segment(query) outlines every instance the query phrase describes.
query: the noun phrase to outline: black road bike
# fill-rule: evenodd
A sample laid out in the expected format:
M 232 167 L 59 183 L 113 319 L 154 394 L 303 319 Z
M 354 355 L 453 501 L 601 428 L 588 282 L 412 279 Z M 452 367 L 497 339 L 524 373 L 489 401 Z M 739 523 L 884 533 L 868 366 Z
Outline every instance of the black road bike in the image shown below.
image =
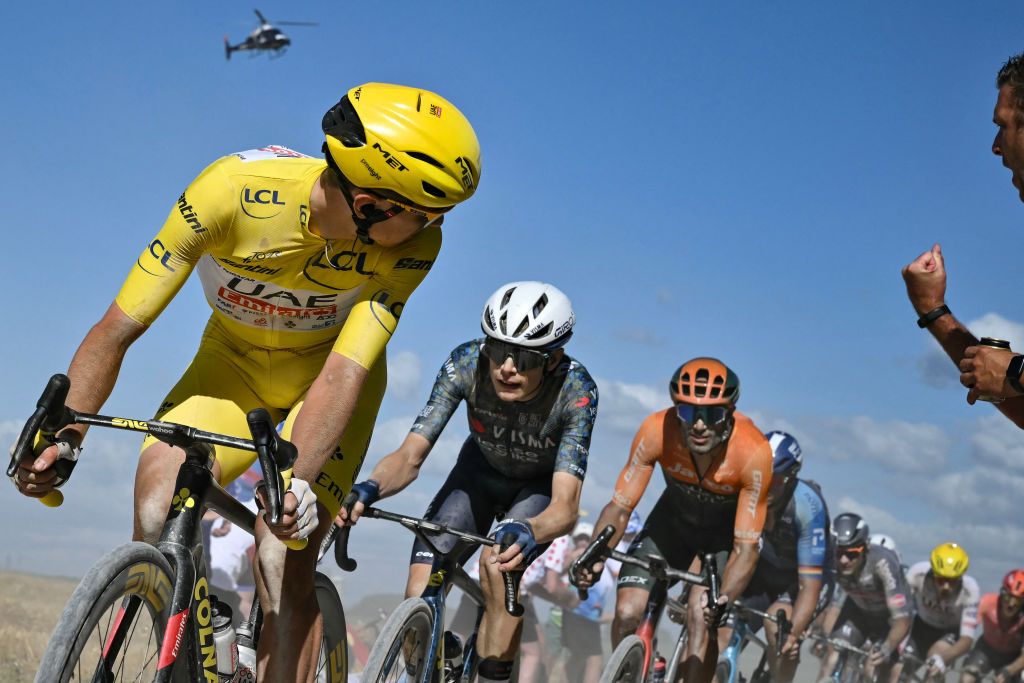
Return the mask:
M 146 433 L 185 452 L 159 542 L 155 546 L 133 541 L 109 552 L 86 574 L 69 600 L 45 652 L 36 677 L 37 683 L 145 681 L 184 683 L 219 680 L 212 620 L 217 606 L 204 573 L 201 518 L 208 507 L 249 533 L 254 533 L 255 514 L 230 495 L 213 478 L 214 444 L 256 452 L 265 476 L 267 513 L 271 520 L 280 520 L 282 499 L 296 455 L 295 446 L 279 437 L 266 410 L 258 409 L 247 414 L 252 440 L 203 431 L 180 424 L 78 413 L 64 405 L 71 382 L 63 375 L 54 375 L 50 380 L 17 442 L 7 474 L 12 477 L 22 459 L 31 459 L 36 432 L 51 435 L 74 423 Z M 324 626 L 317 681 L 341 683 L 347 680 L 347 644 L 344 614 L 336 588 L 326 576 L 316 573 L 315 586 Z M 256 599 L 248 618 L 238 629 L 240 643 L 256 648 L 262 623 L 262 611 Z M 76 461 L 61 459 L 54 466 L 65 483 L 70 477 Z

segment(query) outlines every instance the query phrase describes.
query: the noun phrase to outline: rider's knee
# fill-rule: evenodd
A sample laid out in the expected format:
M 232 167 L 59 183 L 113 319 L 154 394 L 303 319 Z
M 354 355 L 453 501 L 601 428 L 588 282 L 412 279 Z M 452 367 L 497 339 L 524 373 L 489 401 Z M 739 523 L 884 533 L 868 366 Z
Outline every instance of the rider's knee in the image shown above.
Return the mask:
M 629 630 L 634 630 L 639 624 L 641 620 L 646 601 L 621 599 L 616 602 L 615 613 L 616 620 L 624 627 Z

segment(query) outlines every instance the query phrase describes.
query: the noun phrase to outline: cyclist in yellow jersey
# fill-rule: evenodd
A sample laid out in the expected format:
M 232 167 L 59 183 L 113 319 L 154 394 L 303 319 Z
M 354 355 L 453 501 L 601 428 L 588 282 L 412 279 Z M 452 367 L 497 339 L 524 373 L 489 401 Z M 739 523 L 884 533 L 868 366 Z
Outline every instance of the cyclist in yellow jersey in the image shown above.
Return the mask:
M 206 168 L 177 199 L 164 226 L 142 252 L 112 306 L 86 336 L 70 365 L 69 407 L 97 413 L 112 390 L 126 349 L 150 326 L 196 268 L 213 311 L 194 360 L 159 408 L 157 418 L 246 437 L 246 412 L 265 406 L 299 450 L 281 524 L 270 529 L 262 518 L 257 527 L 259 596 L 266 612 L 258 657 L 260 681 L 312 680 L 320 637 L 320 621 L 312 581 L 317 549 L 362 463 L 386 382 L 384 351 L 409 296 L 431 269 L 441 244 L 440 226 L 447 211 L 474 193 L 480 176 L 480 149 L 470 122 L 450 102 L 427 90 L 371 82 L 350 90 L 323 118 L 325 163 L 276 145 L 223 157 Z M 136 474 L 134 539 L 157 541 L 183 452 L 149 438 L 143 448 Z M 78 457 L 85 427 L 63 429 L 53 445 L 41 442 L 34 461 L 23 461 L 14 482 L 25 496 L 43 497 L 64 483 L 52 467 L 57 457 Z M 251 465 L 253 455 L 218 446 L 214 474 L 225 484 Z M 284 539 L 310 538 L 307 548 L 285 556 Z

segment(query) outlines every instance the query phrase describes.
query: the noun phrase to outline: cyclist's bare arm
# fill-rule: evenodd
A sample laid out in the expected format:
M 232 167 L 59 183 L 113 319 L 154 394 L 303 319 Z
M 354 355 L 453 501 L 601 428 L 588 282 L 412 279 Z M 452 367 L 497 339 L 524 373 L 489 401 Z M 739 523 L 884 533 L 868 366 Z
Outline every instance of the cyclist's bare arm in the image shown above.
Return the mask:
M 891 651 L 895 651 L 903 640 L 909 633 L 912 625 L 912 618 L 909 616 L 901 616 L 892 620 L 889 632 L 885 639 L 885 643 L 890 647 Z
M 759 552 L 757 543 L 735 541 L 727 563 L 722 575 L 720 595 L 728 597 L 730 601 L 740 597 L 754 574 L 759 556 Z
M 819 599 L 823 583 L 820 578 L 801 576 L 799 580 L 799 591 L 793 607 L 793 612 L 791 620 L 791 633 L 799 638 L 810 625 Z
M 112 303 L 101 320 L 91 328 L 75 353 L 67 374 L 71 382 L 69 394 L 66 402 L 69 407 L 82 412 L 94 413 L 100 410 L 113 389 L 125 354 L 130 345 L 144 333 L 147 327 L 125 314 L 116 303 Z M 57 447 L 52 446 L 42 452 L 33 463 L 24 462 L 18 476 L 22 483 L 20 490 L 27 495 L 38 498 L 52 490 L 55 473 L 51 468 L 58 455 Z M 73 425 L 62 430 L 61 436 L 80 444 L 84 437 L 87 427 L 83 425 Z
M 608 543 L 608 548 L 615 548 L 622 536 L 628 523 L 632 508 L 611 500 L 602 510 L 595 525 L 595 536 L 609 524 L 616 528 Z M 603 560 L 589 568 L 580 566 L 579 576 L 575 577 L 578 587 L 587 588 L 596 582 L 604 568 Z
M 552 479 L 551 500 L 547 507 L 535 517 L 527 520 L 533 529 L 534 537 L 538 543 L 546 543 L 570 532 L 576 523 L 578 517 L 579 503 L 583 480 L 568 472 L 554 472 Z M 510 571 L 516 569 L 525 569 L 519 546 L 515 544 L 497 556 L 499 571 Z
M 421 467 L 432 448 L 432 442 L 420 435 L 411 431 L 398 449 L 387 455 L 378 462 L 369 478 L 377 481 L 380 487 L 380 498 L 391 496 L 403 490 L 417 478 Z M 364 509 L 363 503 L 358 501 L 352 506 L 351 523 L 357 522 Z M 339 521 L 344 522 L 348 520 L 348 513 L 343 505 L 338 514 Z
M 353 360 L 336 352 L 331 352 L 318 376 L 312 384 L 296 419 L 291 436 L 299 454 L 294 467 L 294 476 L 307 481 L 314 481 L 332 455 L 354 412 L 357 400 L 369 371 Z

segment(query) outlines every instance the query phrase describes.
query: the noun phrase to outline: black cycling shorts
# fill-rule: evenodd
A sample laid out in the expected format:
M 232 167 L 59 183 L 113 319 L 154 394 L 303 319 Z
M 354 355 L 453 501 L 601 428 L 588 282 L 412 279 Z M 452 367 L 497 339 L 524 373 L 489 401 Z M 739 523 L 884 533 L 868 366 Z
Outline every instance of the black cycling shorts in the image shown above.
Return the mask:
M 665 506 L 657 505 L 627 551 L 629 555 L 645 560 L 648 554 L 654 554 L 663 557 L 671 568 L 679 570 L 689 570 L 692 562 L 697 555 L 706 552 L 715 552 L 720 577 L 724 571 L 726 563 L 733 546 L 732 530 L 715 538 L 707 538 L 703 530 L 689 529 L 670 516 Z M 653 585 L 653 580 L 649 572 L 639 567 L 623 563 L 617 582 L 617 588 L 639 588 L 650 591 Z
M 493 523 L 506 518 L 525 520 L 536 516 L 550 505 L 553 473 L 537 478 L 521 480 L 511 478 L 499 472 L 487 463 L 475 441 L 470 437 L 463 445 L 456 463 L 445 482 L 428 507 L 424 518 L 461 530 L 484 535 L 488 533 Z M 413 545 L 410 564 L 433 564 L 433 552 L 418 537 Z M 447 534 L 433 535 L 431 540 L 440 552 L 450 553 L 460 541 L 455 537 Z M 465 548 L 459 560 L 461 565 L 476 551 L 476 545 Z M 546 549 L 548 544 L 542 544 L 538 549 L 538 556 Z
M 944 640 L 950 644 L 955 643 L 959 636 L 959 623 L 956 627 L 949 629 L 940 629 L 924 622 L 919 615 L 914 617 L 912 628 L 904 650 L 905 652 L 923 660 L 927 659 L 928 652 L 937 641 Z
M 1005 667 L 1014 661 L 1020 653 L 1002 653 L 995 650 L 990 646 L 979 636 L 973 648 L 968 655 L 963 665 L 963 671 L 974 675 L 980 678 L 991 672 Z

